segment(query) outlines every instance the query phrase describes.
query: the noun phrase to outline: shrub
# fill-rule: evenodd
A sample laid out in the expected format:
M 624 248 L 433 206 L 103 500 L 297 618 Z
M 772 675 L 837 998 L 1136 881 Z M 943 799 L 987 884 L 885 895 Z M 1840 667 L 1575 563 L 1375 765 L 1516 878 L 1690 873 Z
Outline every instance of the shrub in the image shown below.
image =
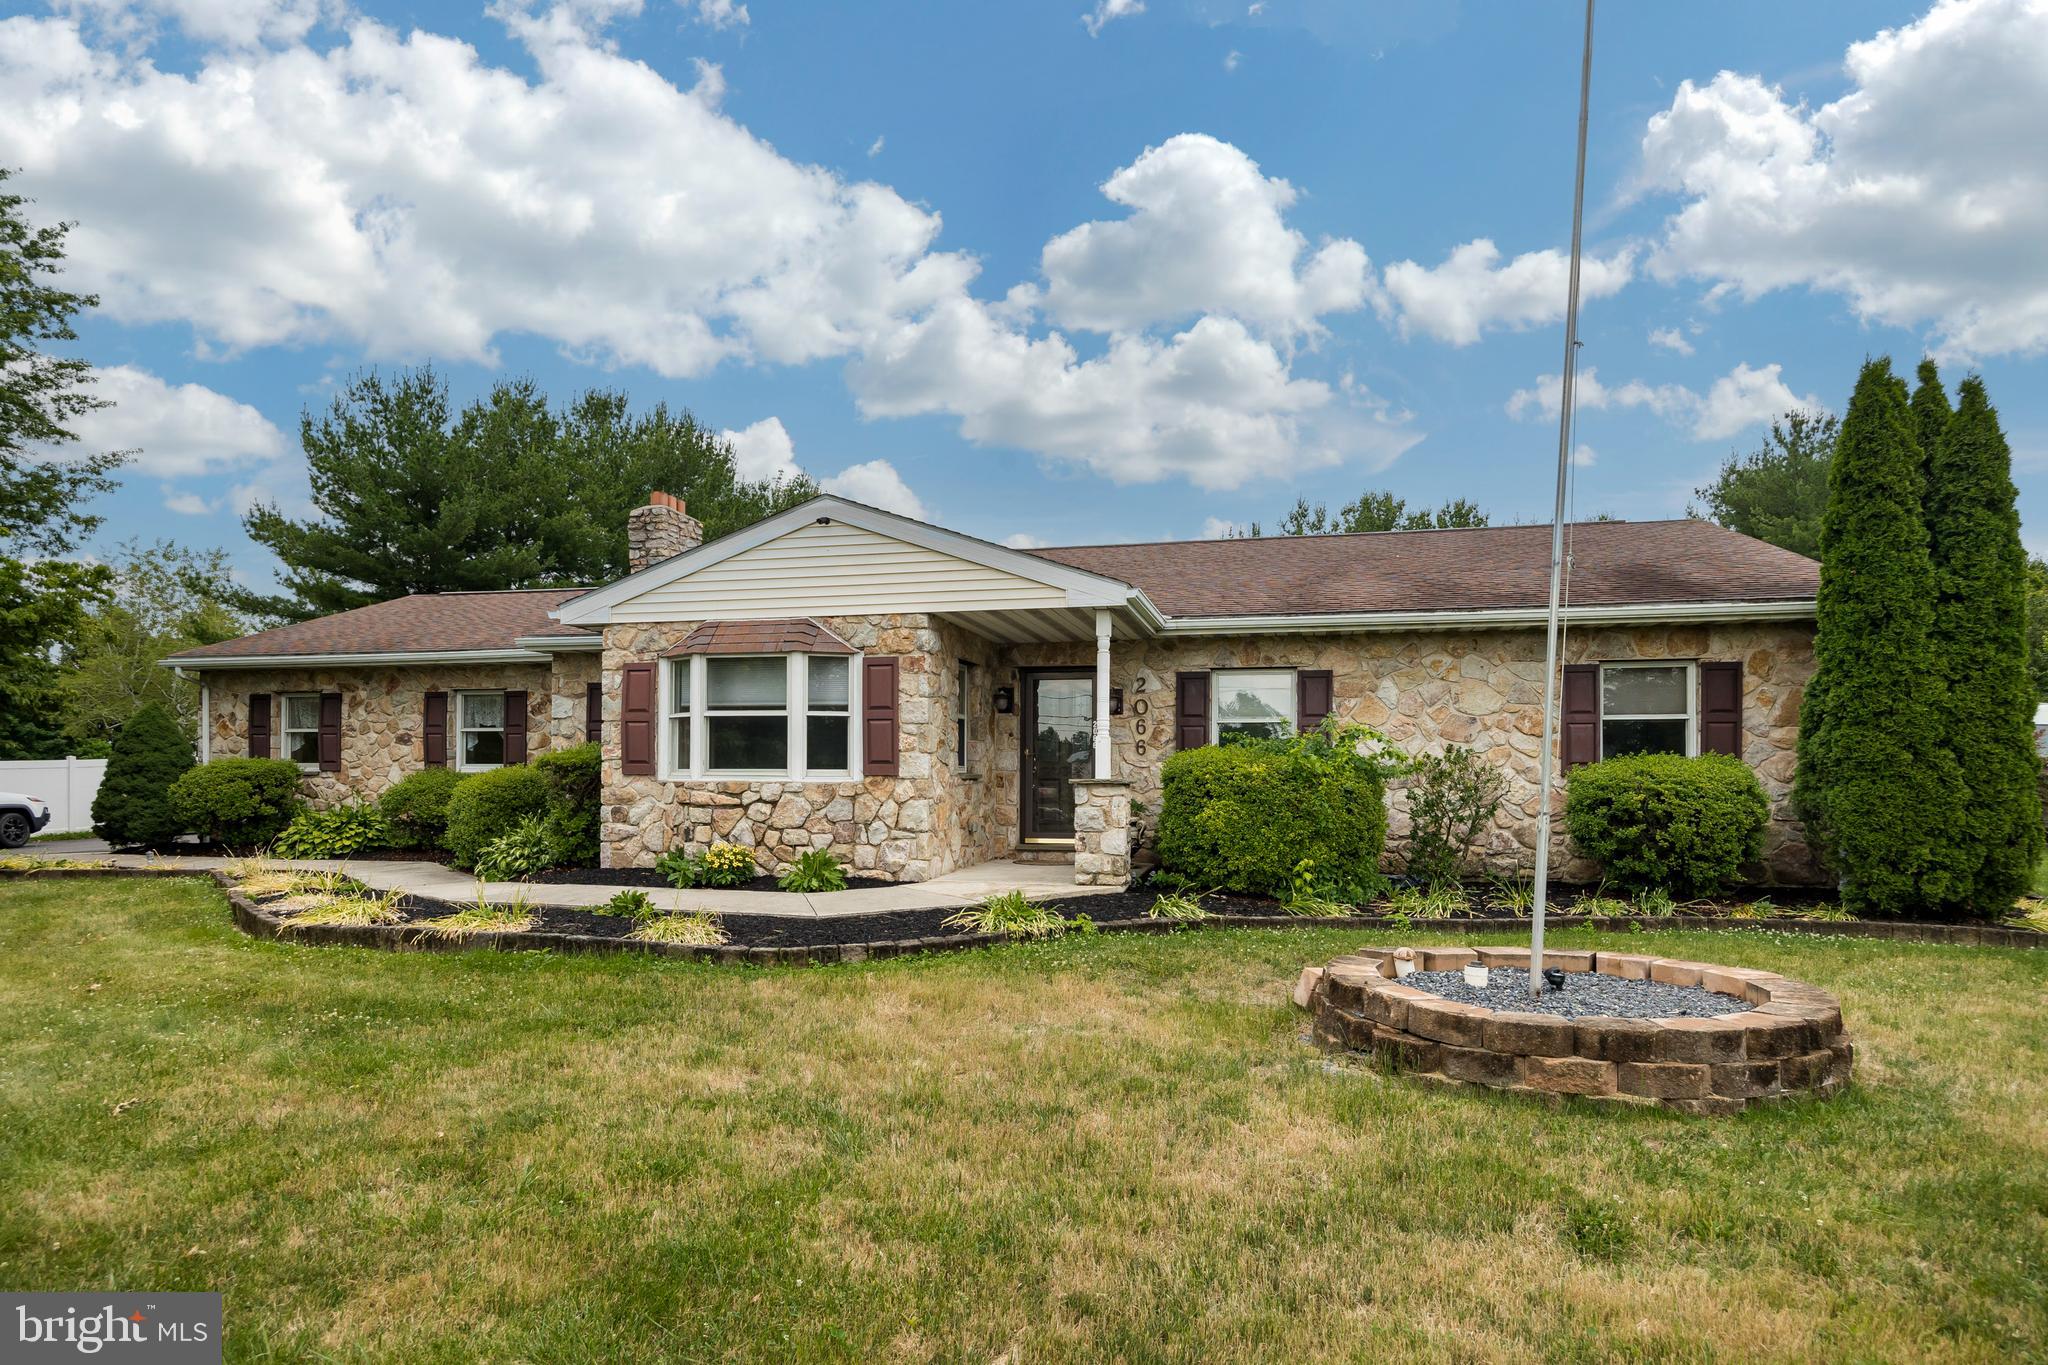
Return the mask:
M 627 918 L 640 922 L 653 919 L 657 913 L 653 900 L 644 890 L 626 889 L 616 893 L 603 904 L 592 908 L 596 913 Z
M 394 841 L 394 832 L 377 807 L 364 803 L 353 803 L 331 809 L 301 813 L 278 837 L 271 851 L 278 856 L 289 858 L 344 858 L 367 849 L 389 847 Z
M 1464 746 L 1449 745 L 1442 755 L 1425 755 L 1414 760 L 1406 799 L 1411 826 L 1406 851 L 1407 874 L 1435 888 L 1455 882 L 1481 830 L 1496 816 L 1508 787 L 1505 773 Z
M 751 850 L 732 844 L 718 844 L 708 848 L 697 862 L 698 885 L 710 887 L 735 887 L 753 879 L 758 872 Z
M 1163 864 L 1191 884 L 1244 893 L 1288 897 L 1295 868 L 1307 860 L 1323 893 L 1345 900 L 1365 899 L 1379 884 L 1377 866 L 1386 832 L 1385 779 L 1389 764 L 1377 755 L 1363 756 L 1357 750 L 1380 737 L 1363 727 L 1326 728 L 1289 740 L 1247 742 L 1182 750 L 1169 757 L 1163 767 L 1164 792 L 1158 827 L 1158 854 Z
M 181 823 L 202 838 L 234 848 L 259 848 L 272 843 L 290 824 L 302 806 L 297 791 L 300 774 L 296 764 L 283 759 L 221 758 L 193 768 L 183 774 L 171 788 L 171 802 Z
M 592 742 L 546 753 L 536 758 L 530 766 L 543 777 L 548 791 L 546 819 L 548 835 L 555 848 L 554 862 L 579 866 L 595 865 L 598 854 L 602 778 L 600 745 Z
M 152 701 L 139 708 L 116 734 L 91 812 L 94 832 L 113 845 L 162 846 L 186 831 L 169 796 L 172 785 L 194 765 L 192 746 L 166 708 Z
M 778 881 L 779 888 L 786 892 L 827 892 L 844 890 L 848 886 L 844 868 L 827 849 L 813 849 L 800 854 L 784 871 Z
M 474 870 L 481 881 L 506 881 L 523 880 L 559 862 L 556 846 L 544 816 L 528 815 L 506 832 L 488 843 L 476 859 Z
M 473 867 L 489 843 L 508 833 L 527 816 L 545 817 L 548 800 L 548 782 L 529 765 L 512 765 L 467 777 L 448 797 L 444 844 L 461 867 Z
M 1601 863 L 1608 879 L 1628 889 L 1690 895 L 1710 894 L 1735 880 L 1743 863 L 1760 857 L 1770 803 L 1754 773 L 1738 759 L 1729 756 L 1634 755 L 1607 760 L 1573 769 L 1568 779 L 1566 822 L 1577 850 Z
M 392 828 L 396 846 L 414 848 L 439 848 L 443 846 L 446 832 L 448 803 L 454 790 L 467 779 L 466 775 L 446 767 L 430 767 L 407 775 L 385 792 L 379 803 L 379 809 Z

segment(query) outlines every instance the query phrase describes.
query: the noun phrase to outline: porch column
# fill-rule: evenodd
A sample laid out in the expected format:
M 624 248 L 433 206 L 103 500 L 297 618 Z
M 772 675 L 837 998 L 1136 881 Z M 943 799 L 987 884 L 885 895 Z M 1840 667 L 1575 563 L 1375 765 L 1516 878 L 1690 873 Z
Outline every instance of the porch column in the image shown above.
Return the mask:
M 1093 777 L 1099 781 L 1111 778 L 1110 699 L 1110 669 L 1111 613 L 1107 610 L 1096 610 L 1095 617 L 1096 652 L 1095 693 L 1092 745 L 1093 753 Z

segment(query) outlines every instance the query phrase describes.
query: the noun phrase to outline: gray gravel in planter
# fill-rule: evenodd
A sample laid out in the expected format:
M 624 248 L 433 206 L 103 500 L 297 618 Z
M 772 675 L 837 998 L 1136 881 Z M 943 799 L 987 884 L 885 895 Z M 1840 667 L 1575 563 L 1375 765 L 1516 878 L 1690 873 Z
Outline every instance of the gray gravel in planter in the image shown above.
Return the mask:
M 1403 983 L 1451 1000 L 1498 1010 L 1543 1013 L 1575 1018 L 1597 1016 L 1629 1018 L 1705 1018 L 1744 1012 L 1752 1007 L 1743 999 L 1702 988 L 1620 978 L 1592 972 L 1567 972 L 1563 990 L 1547 990 L 1533 1001 L 1528 994 L 1527 973 L 1521 969 L 1493 968 L 1486 989 L 1467 986 L 1461 971 L 1415 972 L 1401 979 Z

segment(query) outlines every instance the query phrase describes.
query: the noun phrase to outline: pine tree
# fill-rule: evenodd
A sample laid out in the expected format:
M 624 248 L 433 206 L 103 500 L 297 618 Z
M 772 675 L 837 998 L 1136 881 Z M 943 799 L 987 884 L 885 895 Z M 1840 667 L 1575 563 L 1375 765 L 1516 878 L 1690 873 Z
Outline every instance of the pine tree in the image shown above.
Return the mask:
M 1969 885 L 1952 838 L 1961 818 L 1961 786 L 1953 758 L 1939 740 L 1944 695 L 1930 651 L 1935 583 L 1921 503 L 1921 459 L 1906 388 L 1883 358 L 1865 363 L 1839 433 L 1822 533 L 1816 671 L 1802 709 L 1795 799 L 1839 878 L 1844 907 L 1863 914 L 1904 915 L 1955 904 Z
M 1945 712 L 1939 730 L 1964 783 L 1965 804 L 1956 839 L 1967 855 L 1974 882 L 1958 906 L 1989 917 L 2003 914 L 2027 885 L 2044 843 L 2032 736 L 2033 693 L 2027 667 L 2027 559 L 2021 543 L 2009 448 L 1980 378 L 1970 377 L 1959 386 L 1957 411 L 1943 428 L 1930 459 L 1926 513 L 1937 592 L 1931 642 L 1936 672 L 1946 686 Z M 1923 381 L 1931 378 L 1931 365 L 1922 365 Z
M 115 735 L 100 787 L 92 803 L 93 831 L 113 845 L 162 846 L 184 833 L 172 811 L 168 789 L 177 778 L 194 765 L 193 747 L 168 709 L 154 701 L 140 707 Z

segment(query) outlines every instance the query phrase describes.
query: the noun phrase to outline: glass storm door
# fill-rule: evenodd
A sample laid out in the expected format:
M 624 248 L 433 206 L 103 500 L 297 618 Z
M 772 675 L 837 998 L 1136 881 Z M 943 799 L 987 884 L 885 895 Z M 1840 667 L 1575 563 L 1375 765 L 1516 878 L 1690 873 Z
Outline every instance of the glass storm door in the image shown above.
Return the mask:
M 1092 739 L 1094 679 L 1092 673 L 1028 675 L 1024 686 L 1022 784 L 1022 833 L 1025 840 L 1061 841 L 1074 838 L 1072 781 L 1090 776 L 1093 762 Z

